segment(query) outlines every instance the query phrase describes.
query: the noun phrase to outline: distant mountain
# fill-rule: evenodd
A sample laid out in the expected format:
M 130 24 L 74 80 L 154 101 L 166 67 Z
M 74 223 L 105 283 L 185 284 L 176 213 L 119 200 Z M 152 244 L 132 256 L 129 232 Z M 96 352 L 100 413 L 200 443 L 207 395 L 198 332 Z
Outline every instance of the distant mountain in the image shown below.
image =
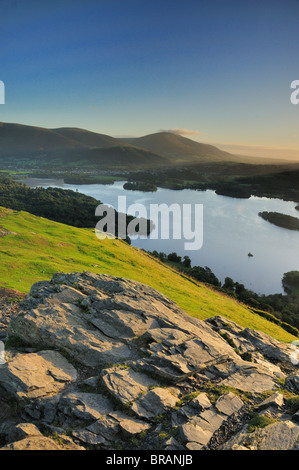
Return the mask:
M 237 157 L 214 146 L 197 142 L 187 138 L 167 132 L 160 132 L 158 133 L 152 134 L 137 138 L 127 138 L 122 140 L 126 142 L 139 147 L 144 148 L 158 154 L 169 158 L 173 162 L 186 161 L 191 162 L 189 161 L 195 162 L 201 160 L 209 160 L 213 161 L 218 160 L 235 161 Z M 240 157 L 238 159 L 240 162 Z
M 59 164 L 69 163 L 67 164 L 76 163 L 104 167 L 140 168 L 144 168 L 169 165 L 169 161 L 164 157 L 156 154 L 146 149 L 138 148 L 128 143 L 124 143 L 110 136 L 93 132 L 78 128 L 65 128 L 49 129 L 33 126 L 10 123 L 0 123 L 0 157 L 6 161 L 24 161 L 33 160 L 50 164 L 59 158 Z
M 77 149 L 83 146 L 80 143 L 49 129 L 33 126 L 24 125 L 12 123 L 0 123 L 0 156 L 16 156 L 41 154 L 50 152 L 51 153 L 68 149 Z
M 105 167 L 115 167 L 141 169 L 165 166 L 169 166 L 170 162 L 167 158 L 157 155 L 147 150 L 128 145 L 123 144 L 114 147 L 98 148 L 92 148 L 84 149 L 74 152 L 75 151 L 70 151 L 65 154 L 64 161 L 69 162 L 80 163 L 81 167 L 84 162 L 94 166 Z
M 52 131 L 65 137 L 80 143 L 85 146 L 92 147 L 101 147 L 99 148 L 114 147 L 119 145 L 119 140 L 115 138 L 111 137 L 107 135 L 93 132 L 84 129 L 78 128 L 72 128 L 66 127 L 64 128 L 51 129 Z
M 168 132 L 161 132 L 137 138 L 127 138 L 119 139 L 106 135 L 79 128 L 66 127 L 50 129 L 33 126 L 11 123 L 0 123 L 0 159 L 5 159 L 6 163 L 12 161 L 31 161 L 51 164 L 55 161 L 56 166 L 65 163 L 71 164 L 80 161 L 80 165 L 93 165 L 108 168 L 118 166 L 127 169 L 145 168 L 189 164 L 220 162 L 263 163 L 256 158 L 238 156 L 219 149 L 212 145 L 197 142 L 187 138 Z

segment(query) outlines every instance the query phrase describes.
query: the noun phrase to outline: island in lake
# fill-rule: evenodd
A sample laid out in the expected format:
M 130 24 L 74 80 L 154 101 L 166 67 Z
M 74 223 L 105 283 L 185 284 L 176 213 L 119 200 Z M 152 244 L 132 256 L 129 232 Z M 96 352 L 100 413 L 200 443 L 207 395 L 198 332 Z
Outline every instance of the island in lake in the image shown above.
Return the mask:
M 147 182 L 126 182 L 123 186 L 124 189 L 129 190 L 133 190 L 147 192 L 153 192 L 157 191 L 157 186 L 154 184 Z
M 271 223 L 280 227 L 285 228 L 291 230 L 299 230 L 299 219 L 295 217 L 288 215 L 276 212 L 269 212 L 265 211 L 263 212 L 259 212 L 259 216 Z

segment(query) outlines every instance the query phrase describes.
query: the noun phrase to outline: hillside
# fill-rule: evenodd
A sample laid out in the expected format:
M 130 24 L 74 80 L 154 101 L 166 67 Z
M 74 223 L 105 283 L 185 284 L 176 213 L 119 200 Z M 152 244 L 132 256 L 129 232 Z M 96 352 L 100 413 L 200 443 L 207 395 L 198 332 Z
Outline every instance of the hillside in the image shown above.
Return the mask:
M 133 139 L 124 139 L 120 140 L 107 135 L 93 132 L 84 129 L 67 127 L 61 128 L 50 129 L 34 126 L 2 122 L 0 126 L 0 156 L 40 155 L 44 153 L 48 153 L 52 154 L 56 152 L 81 150 L 86 149 L 105 149 L 110 148 L 115 150 L 110 152 L 114 154 L 117 148 L 121 149 L 124 148 L 128 154 L 133 145 L 135 154 L 138 149 L 143 152 L 148 151 L 163 160 L 163 157 L 171 157 L 173 162 L 180 160 L 187 161 L 191 159 L 193 161 L 195 157 L 206 157 L 223 160 L 230 160 L 234 156 L 211 145 L 202 144 L 186 138 L 165 132 L 150 135 Z M 96 152 L 90 154 L 84 153 L 84 158 L 94 160 Z M 102 150 L 100 157 L 106 154 Z M 107 154 L 108 162 L 109 163 L 110 154 Z
M 114 169 L 112 168 L 133 169 L 143 169 L 155 167 L 167 166 L 169 162 L 166 158 L 155 154 L 147 150 L 124 144 L 107 148 L 97 148 L 83 149 L 77 152 L 70 151 L 65 154 L 64 161 L 69 162 L 80 163 L 81 166 L 91 166 L 98 168 L 107 168 Z
M 82 144 L 70 138 L 55 132 L 55 131 L 39 127 L 12 123 L 0 123 L 0 156 L 22 156 L 35 155 L 39 154 L 60 152 L 71 149 L 73 150 L 82 147 Z
M 169 161 L 165 157 L 157 155 L 150 151 L 121 142 L 109 136 L 88 131 L 83 129 L 69 128 L 49 129 L 33 126 L 10 123 L 0 123 L 0 158 L 4 164 L 12 166 L 11 164 L 37 168 L 42 167 L 53 167 L 62 169 L 66 166 L 78 165 L 83 168 L 111 168 L 134 169 L 169 165 Z
M 188 164 L 200 164 L 204 165 L 215 164 L 247 163 L 259 166 L 272 163 L 279 164 L 277 160 L 248 157 L 231 154 L 211 145 L 194 141 L 185 137 L 168 132 L 160 132 L 137 138 L 126 138 L 118 139 L 105 134 L 94 132 L 79 128 L 66 127 L 50 129 L 34 126 L 1 122 L 0 127 L 0 159 L 4 165 L 19 164 L 23 168 L 31 167 L 38 168 L 47 166 L 62 169 L 66 166 L 80 166 L 80 168 L 107 169 L 146 169 L 164 167 L 172 167 Z
M 160 132 L 136 138 L 125 139 L 127 142 L 150 151 L 170 158 L 172 162 L 195 162 L 204 159 L 215 161 L 233 161 L 235 160 L 242 161 L 242 159 L 227 152 L 223 151 L 212 145 L 200 143 L 184 137 L 167 132 Z
M 64 128 L 51 129 L 55 133 L 80 143 L 85 146 L 92 147 L 99 147 L 103 148 L 116 146 L 119 145 L 119 141 L 113 137 L 103 134 L 92 132 L 84 129 L 78 128 L 74 128 L 66 127 Z
M 1 207 L 0 218 L 0 233 L 1 241 L 0 256 L 1 260 L 0 279 L 0 287 L 15 289 L 24 293 L 28 293 L 33 283 L 42 280 L 50 279 L 54 273 L 61 272 L 67 273 L 88 271 L 124 277 L 139 281 L 156 289 L 166 295 L 174 301 L 189 314 L 200 319 L 206 319 L 220 314 L 236 322 L 242 326 L 262 331 L 281 341 L 293 341 L 295 338 L 277 325 L 255 314 L 248 308 L 232 299 L 188 278 L 156 260 L 147 253 L 130 246 L 121 240 L 114 240 L 108 239 L 100 240 L 96 237 L 93 229 L 81 229 L 50 221 L 46 219 L 34 216 L 26 212 L 18 212 L 7 209 Z

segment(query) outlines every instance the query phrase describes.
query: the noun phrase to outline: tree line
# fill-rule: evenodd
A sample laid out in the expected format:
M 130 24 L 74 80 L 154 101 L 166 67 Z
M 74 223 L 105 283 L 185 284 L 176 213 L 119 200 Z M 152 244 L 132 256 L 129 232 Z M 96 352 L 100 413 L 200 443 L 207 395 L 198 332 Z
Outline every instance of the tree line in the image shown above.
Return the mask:
M 285 274 L 283 278 L 283 286 L 286 292 L 285 295 L 279 293 L 268 295 L 260 295 L 246 288 L 244 284 L 235 281 L 231 278 L 227 276 L 222 284 L 209 267 L 192 266 L 190 257 L 186 256 L 182 257 L 174 252 L 167 254 L 155 250 L 149 253 L 160 260 L 172 266 L 196 280 L 205 283 L 230 296 L 252 308 L 254 312 L 278 324 L 297 337 L 299 333 L 299 272 L 296 272 L 291 275 Z M 294 286 L 294 278 L 298 286 L 298 290 L 287 288 L 287 280 L 289 287 L 292 281 Z
M 95 214 L 96 207 L 102 202 L 94 198 L 75 191 L 58 188 L 45 188 L 39 187 L 35 188 L 31 188 L 22 183 L 17 182 L 7 177 L 0 177 L 0 206 L 19 211 L 25 211 L 37 216 L 40 216 L 58 222 L 80 228 L 94 228 L 99 220 L 106 215 L 105 211 L 102 217 L 96 217 Z M 118 214 L 115 210 L 115 226 L 116 234 L 118 234 Z M 126 214 L 126 221 L 127 225 L 135 218 Z M 150 220 L 147 225 L 149 233 L 150 231 Z M 130 243 L 129 237 L 125 240 Z M 103 231 L 107 231 L 104 226 Z

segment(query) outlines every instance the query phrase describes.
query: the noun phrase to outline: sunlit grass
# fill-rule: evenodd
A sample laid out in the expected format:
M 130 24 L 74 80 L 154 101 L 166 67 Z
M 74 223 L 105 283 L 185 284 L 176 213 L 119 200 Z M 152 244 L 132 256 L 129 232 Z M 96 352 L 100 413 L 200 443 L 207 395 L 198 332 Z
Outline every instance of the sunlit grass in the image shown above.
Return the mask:
M 54 222 L 23 212 L 18 212 L 7 209 L 0 208 L 0 226 L 13 233 L 0 238 L 0 286 L 16 289 L 21 292 L 28 293 L 32 284 L 38 281 L 51 279 L 53 273 L 60 272 L 76 272 L 89 271 L 129 278 L 148 285 L 160 291 L 176 302 L 183 309 L 189 314 L 200 319 L 205 319 L 217 315 L 222 315 L 244 327 L 260 330 L 282 341 L 293 341 L 295 338 L 277 325 L 253 313 L 245 306 L 231 298 L 188 278 L 139 249 L 130 246 L 121 240 L 108 239 L 98 240 L 93 229 L 80 229 Z

